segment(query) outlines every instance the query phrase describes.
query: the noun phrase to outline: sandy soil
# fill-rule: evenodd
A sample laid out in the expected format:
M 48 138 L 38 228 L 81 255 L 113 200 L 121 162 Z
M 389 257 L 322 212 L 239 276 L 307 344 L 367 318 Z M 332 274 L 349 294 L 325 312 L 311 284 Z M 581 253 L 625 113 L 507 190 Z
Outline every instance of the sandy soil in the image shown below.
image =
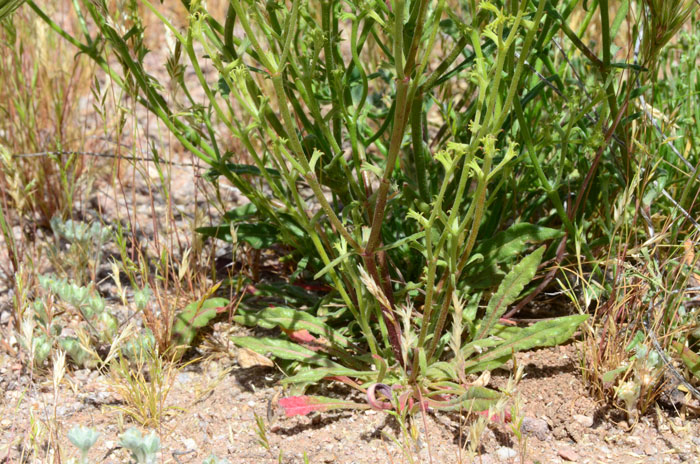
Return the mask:
M 304 452 L 311 463 L 338 463 L 411 462 L 406 453 L 416 462 L 471 463 L 464 448 L 472 419 L 453 414 L 430 413 L 427 417 L 427 433 L 422 418 L 415 418 L 419 434 L 418 441 L 399 439 L 400 448 L 389 439 L 401 435 L 396 421 L 388 415 L 374 411 L 325 413 L 304 417 L 268 419 L 268 409 L 280 392 L 274 385 L 281 375 L 274 369 L 263 367 L 241 368 L 232 353 L 222 353 L 172 373 L 172 389 L 163 407 L 170 410 L 156 430 L 162 441 L 161 462 L 199 463 L 212 453 L 233 463 L 271 463 L 280 461 L 287 463 L 303 462 Z M 697 419 L 681 419 L 678 415 L 659 410 L 643 416 L 635 425 L 620 421 L 622 416 L 591 400 L 581 380 L 575 343 L 564 346 L 519 354 L 516 359 L 525 366 L 525 375 L 517 390 L 523 408 L 514 421 L 522 420 L 522 440 L 512 430 L 513 424 L 490 423 L 481 438 L 477 463 L 555 463 L 566 462 L 599 463 L 694 463 L 700 460 L 700 424 Z M 69 372 L 55 399 L 50 380 L 20 375 L 14 359 L 4 356 L 0 370 L 3 395 L 0 407 L 0 460 L 18 463 L 23 452 L 28 463 L 35 460 L 30 446 L 32 434 L 39 428 L 33 422 L 57 428 L 62 457 L 77 456 L 77 451 L 64 436 L 75 425 L 93 426 L 102 435 L 90 453 L 92 462 L 119 463 L 129 460 L 126 451 L 118 447 L 118 435 L 133 424 L 119 410 L 121 403 L 110 379 L 93 371 L 81 370 Z M 270 450 L 261 445 L 256 416 L 263 418 Z M 348 392 L 341 387 L 331 385 L 325 393 L 348 397 Z M 504 382 L 510 372 L 494 371 L 493 385 Z M 37 440 L 41 453 L 49 437 L 45 434 Z

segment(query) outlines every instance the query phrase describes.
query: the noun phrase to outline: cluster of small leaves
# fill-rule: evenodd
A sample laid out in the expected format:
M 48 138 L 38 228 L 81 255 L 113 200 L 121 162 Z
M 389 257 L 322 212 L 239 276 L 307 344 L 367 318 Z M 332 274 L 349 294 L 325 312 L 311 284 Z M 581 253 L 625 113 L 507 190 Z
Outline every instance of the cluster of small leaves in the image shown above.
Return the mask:
M 664 367 L 658 352 L 654 348 L 649 348 L 642 332 L 638 332 L 625 349 L 630 355 L 628 362 L 615 369 L 604 374 L 602 380 L 609 384 L 617 384 L 614 390 L 616 398 L 622 402 L 628 414 L 632 415 L 639 409 L 643 413 L 652 402 L 658 392 L 659 382 L 663 379 Z
M 116 334 L 118 327 L 118 320 L 104 308 L 107 308 L 103 299 L 92 287 L 83 287 L 64 279 L 59 279 L 52 275 L 40 275 L 39 280 L 40 285 L 47 292 L 47 297 L 35 299 L 32 309 L 26 314 L 23 326 L 28 327 L 25 331 L 25 345 L 31 348 L 34 364 L 41 365 L 48 357 L 53 347 L 57 345 L 67 352 L 77 365 L 93 365 L 96 359 L 86 350 L 95 346 L 110 343 Z M 75 335 L 66 334 L 64 329 L 74 322 L 74 317 L 78 319 L 78 330 L 71 330 Z M 56 305 L 63 305 L 69 311 L 61 312 L 57 311 Z
M 148 436 L 143 436 L 140 430 L 136 428 L 130 428 L 120 436 L 120 445 L 130 451 L 132 460 L 138 464 L 156 464 L 157 460 L 157 454 L 161 447 L 159 439 L 155 432 L 151 432 Z
M 129 451 L 131 455 L 131 463 L 136 464 L 154 464 L 158 462 L 157 455 L 161 448 L 160 440 L 154 431 L 144 437 L 138 428 L 130 428 L 121 435 L 119 445 Z M 83 426 L 76 426 L 69 431 L 68 437 L 72 444 L 80 450 L 80 457 L 76 464 L 88 464 L 88 452 L 98 439 L 100 434 L 91 428 Z M 213 454 L 203 460 L 202 464 L 228 464 L 229 462 L 225 459 L 220 459 Z
M 75 426 L 68 433 L 68 438 L 70 442 L 80 450 L 80 456 L 78 464 L 88 464 L 88 457 L 89 451 L 98 439 L 100 435 L 97 431 L 89 427 L 83 426 Z
M 110 227 L 104 227 L 100 224 L 95 222 L 90 225 L 81 221 L 75 221 L 71 219 L 64 221 L 60 219 L 61 218 L 57 216 L 51 219 L 51 227 L 55 234 L 72 243 L 86 244 L 90 242 L 98 243 L 102 243 L 108 240 L 112 233 Z
M 48 250 L 54 264 L 63 274 L 72 275 L 78 282 L 84 282 L 89 278 L 95 276 L 98 267 L 101 263 L 104 245 L 109 241 L 113 233 L 111 228 L 104 226 L 97 222 L 91 224 L 70 219 L 64 221 L 60 216 L 55 216 L 49 221 L 56 240 L 55 245 Z

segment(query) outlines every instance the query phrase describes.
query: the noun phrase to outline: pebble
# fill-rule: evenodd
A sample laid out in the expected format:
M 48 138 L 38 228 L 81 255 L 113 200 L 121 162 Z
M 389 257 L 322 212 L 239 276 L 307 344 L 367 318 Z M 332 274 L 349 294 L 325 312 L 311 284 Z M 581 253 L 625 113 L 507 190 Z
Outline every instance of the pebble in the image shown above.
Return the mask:
M 195 450 L 197 449 L 197 445 L 194 439 L 190 438 L 187 438 L 182 440 L 183 445 L 185 446 L 186 450 Z
M 500 447 L 495 453 L 497 457 L 500 461 L 506 461 L 510 459 L 514 458 L 517 456 L 517 452 L 511 448 L 507 447 Z
M 541 441 L 545 441 L 550 437 L 549 427 L 548 423 L 542 419 L 528 417 L 524 417 L 522 421 L 521 429 L 523 433 L 530 435 L 534 435 Z
M 566 429 L 562 426 L 560 425 L 553 429 L 553 434 L 556 439 L 561 439 L 559 440 L 566 438 L 568 435 Z
M 592 417 L 583 415 L 582 415 L 577 414 L 573 416 L 574 420 L 582 426 L 588 428 L 592 427 L 594 421 Z
M 568 447 L 563 447 L 558 450 L 558 455 L 563 459 L 568 461 L 575 462 L 579 460 L 580 459 L 579 457 L 574 450 Z

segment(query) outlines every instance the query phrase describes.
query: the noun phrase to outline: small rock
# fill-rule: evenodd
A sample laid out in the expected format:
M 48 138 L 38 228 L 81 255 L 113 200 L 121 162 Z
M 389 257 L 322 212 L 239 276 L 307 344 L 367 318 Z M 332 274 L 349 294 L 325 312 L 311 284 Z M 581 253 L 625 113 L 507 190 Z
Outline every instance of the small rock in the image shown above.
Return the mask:
M 497 457 L 500 461 L 506 461 L 510 459 L 514 458 L 517 456 L 517 452 L 511 448 L 507 447 L 500 447 L 495 453 Z
M 580 424 L 582 426 L 588 428 L 592 427 L 593 423 L 594 422 L 592 417 L 583 415 L 582 415 L 577 414 L 573 416 L 574 420 Z
M 182 442 L 186 449 L 188 451 L 197 449 L 197 445 L 194 439 L 191 438 L 187 438 L 182 440 Z
M 545 420 L 534 418 L 526 417 L 522 419 L 521 431 L 524 433 L 530 435 L 534 435 L 541 441 L 546 441 L 549 437 L 550 434 L 549 430 L 549 426 Z
M 555 438 L 560 440 L 566 438 L 568 435 L 566 429 L 561 425 L 560 425 L 553 429 L 553 434 Z
M 558 455 L 563 459 L 568 461 L 575 462 L 579 460 L 580 459 L 579 457 L 574 450 L 568 447 L 563 447 L 558 450 Z

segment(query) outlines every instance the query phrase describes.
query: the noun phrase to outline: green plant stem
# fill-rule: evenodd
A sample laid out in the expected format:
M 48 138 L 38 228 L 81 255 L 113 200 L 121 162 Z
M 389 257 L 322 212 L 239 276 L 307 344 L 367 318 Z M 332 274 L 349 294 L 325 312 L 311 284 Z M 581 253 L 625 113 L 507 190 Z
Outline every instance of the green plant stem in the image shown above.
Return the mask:
M 421 201 L 428 203 L 430 199 L 429 198 L 427 175 L 427 170 L 425 164 L 425 159 L 423 133 L 423 97 L 422 90 L 419 89 L 412 102 L 411 115 L 412 156 L 412 160 L 415 171 L 419 194 Z
M 612 122 L 617 119 L 619 109 L 618 108 L 615 90 L 614 83 L 610 76 L 611 55 L 610 50 L 612 43 L 610 35 L 610 25 L 608 0 L 599 0 L 602 34 L 603 60 L 602 73 L 603 81 L 607 82 L 607 86 L 606 90 L 608 99 L 608 104 L 610 112 L 610 118 Z M 627 150 L 623 148 L 620 148 L 625 168 L 629 170 L 629 162 Z M 613 145 L 612 149 L 615 150 L 617 146 Z

